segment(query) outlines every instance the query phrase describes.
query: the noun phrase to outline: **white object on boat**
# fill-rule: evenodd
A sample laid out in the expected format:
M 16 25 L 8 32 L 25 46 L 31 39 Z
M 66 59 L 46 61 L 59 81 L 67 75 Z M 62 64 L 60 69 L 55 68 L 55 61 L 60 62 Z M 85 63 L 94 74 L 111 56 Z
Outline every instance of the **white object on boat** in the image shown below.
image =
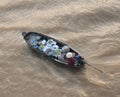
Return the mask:
M 69 58 L 73 57 L 73 54 L 70 52 L 69 51 L 66 55 L 67 58 Z

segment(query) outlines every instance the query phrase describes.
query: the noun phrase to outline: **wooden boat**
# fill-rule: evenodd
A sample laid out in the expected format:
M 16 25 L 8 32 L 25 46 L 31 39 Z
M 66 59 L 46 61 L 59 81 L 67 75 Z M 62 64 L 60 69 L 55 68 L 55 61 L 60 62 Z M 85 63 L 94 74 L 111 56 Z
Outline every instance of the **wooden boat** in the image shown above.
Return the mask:
M 36 51 L 40 54 L 42 53 L 46 55 L 55 61 L 56 61 L 65 65 L 68 65 L 69 66 L 68 58 L 66 58 L 66 54 L 69 52 L 71 52 L 74 56 L 74 60 L 75 58 L 74 63 L 71 67 L 80 67 L 84 66 L 85 62 L 84 58 L 79 55 L 79 53 L 74 50 L 66 44 L 58 40 L 48 36 L 41 33 L 33 32 L 22 32 L 22 35 L 27 43 L 32 49 Z M 50 49 L 52 48 L 50 47 L 54 47 L 53 46 L 57 48 L 52 49 L 54 48 Z M 64 48 L 65 48 L 63 53 L 62 49 L 63 51 L 63 47 Z M 52 44 L 51 42 L 52 40 Z

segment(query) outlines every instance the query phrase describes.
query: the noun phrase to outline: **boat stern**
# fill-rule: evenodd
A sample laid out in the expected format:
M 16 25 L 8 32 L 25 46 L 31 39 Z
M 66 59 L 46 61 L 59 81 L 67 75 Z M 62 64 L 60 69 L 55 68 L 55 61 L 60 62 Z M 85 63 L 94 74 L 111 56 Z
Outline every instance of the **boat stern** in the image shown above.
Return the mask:
M 76 67 L 83 67 L 85 64 L 86 63 L 84 58 L 79 55 L 79 57 L 76 57 L 76 61 L 74 65 Z

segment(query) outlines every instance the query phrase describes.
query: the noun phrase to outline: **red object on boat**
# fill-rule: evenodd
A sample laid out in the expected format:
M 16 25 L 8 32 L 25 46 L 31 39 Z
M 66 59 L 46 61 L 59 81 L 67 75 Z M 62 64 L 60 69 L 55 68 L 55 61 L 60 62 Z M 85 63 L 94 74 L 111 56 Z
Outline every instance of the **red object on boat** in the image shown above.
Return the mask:
M 68 58 L 68 65 L 70 66 L 74 66 L 76 58 L 75 60 L 75 57 L 71 57 L 73 58 Z

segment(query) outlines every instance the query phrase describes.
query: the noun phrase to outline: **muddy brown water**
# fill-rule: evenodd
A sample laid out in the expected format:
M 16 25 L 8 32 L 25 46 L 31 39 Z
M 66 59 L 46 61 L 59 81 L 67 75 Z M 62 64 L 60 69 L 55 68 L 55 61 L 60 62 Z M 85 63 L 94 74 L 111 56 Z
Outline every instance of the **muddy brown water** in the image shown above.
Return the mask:
M 0 0 L 0 97 L 120 97 L 120 1 L 118 0 L 14 0 Z M 85 65 L 84 69 L 77 69 L 69 68 L 58 63 L 52 61 L 42 55 L 39 55 L 31 50 L 27 45 L 23 39 L 21 35 L 21 31 L 30 31 L 41 32 L 48 35 L 60 40 L 68 44 L 79 52 L 86 59 L 88 63 L 104 72 L 101 72 L 90 66 Z

